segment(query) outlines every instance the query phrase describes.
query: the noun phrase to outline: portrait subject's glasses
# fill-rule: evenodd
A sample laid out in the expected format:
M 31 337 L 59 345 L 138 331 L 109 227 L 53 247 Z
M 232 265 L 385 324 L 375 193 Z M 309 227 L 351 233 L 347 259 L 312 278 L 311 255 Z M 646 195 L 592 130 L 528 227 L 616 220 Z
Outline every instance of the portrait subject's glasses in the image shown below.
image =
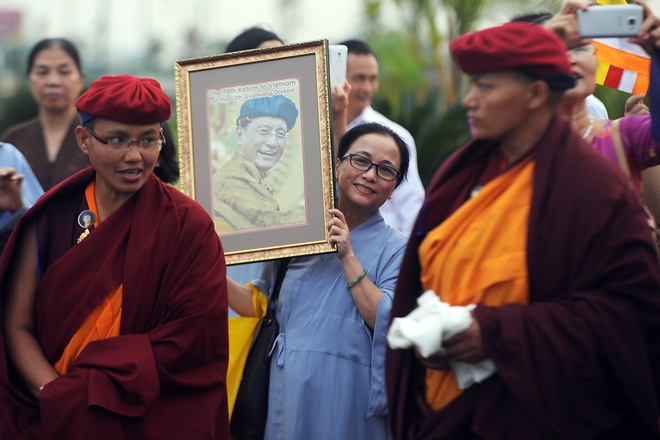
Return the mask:
M 400 173 L 400 171 L 393 167 L 388 165 L 380 164 L 375 163 L 363 156 L 358 154 L 348 154 L 341 158 L 343 160 L 348 158 L 351 166 L 356 169 L 366 172 L 370 170 L 372 167 L 376 167 L 376 173 L 378 177 L 388 181 L 393 181 L 397 179 Z
M 114 136 L 107 138 L 103 138 L 96 134 L 92 129 L 85 127 L 86 130 L 98 141 L 105 144 L 110 148 L 114 150 L 129 150 L 132 143 L 136 143 L 141 150 L 145 151 L 149 151 L 160 147 L 165 141 L 162 132 L 161 132 L 159 137 L 146 137 L 135 140 L 127 139 L 120 136 Z
M 246 125 L 251 128 L 264 140 L 268 140 L 274 135 L 277 142 L 281 143 L 285 142 L 288 138 L 288 132 L 284 130 L 271 130 L 270 128 L 262 127 L 254 127 L 250 124 Z

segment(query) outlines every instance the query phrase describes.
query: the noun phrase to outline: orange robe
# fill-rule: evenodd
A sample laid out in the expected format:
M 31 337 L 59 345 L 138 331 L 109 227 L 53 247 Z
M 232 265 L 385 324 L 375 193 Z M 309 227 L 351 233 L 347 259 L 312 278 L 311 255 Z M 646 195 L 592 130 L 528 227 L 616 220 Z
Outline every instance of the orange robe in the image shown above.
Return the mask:
M 4 356 L 0 356 L 0 436 L 3 440 L 80 439 L 112 440 L 139 438 L 194 439 L 219 440 L 229 438 L 226 378 L 228 356 L 226 270 L 223 251 L 211 218 L 198 203 L 152 176 L 141 189 L 78 243 L 78 239 L 84 231 L 76 221 L 80 213 L 91 208 L 83 194 L 96 175 L 89 167 L 49 191 L 27 212 L 14 231 L 0 260 L 0 286 L 5 277 L 16 247 L 17 238 L 27 225 L 34 223 L 40 279 L 34 294 L 35 336 L 47 360 L 54 365 L 82 331 L 94 310 L 106 301 L 121 285 L 121 319 L 113 312 L 107 335 L 114 335 L 113 327 L 118 321 L 119 335 L 82 343 L 67 372 L 44 386 L 37 399 L 26 393 Z M 0 337 L 0 350 L 4 350 L 4 338 Z
M 69 371 L 71 365 L 86 346 L 90 343 L 94 341 L 120 335 L 120 331 L 122 296 L 122 286 L 120 285 L 117 289 L 111 292 L 92 312 L 83 323 L 79 329 L 74 335 L 64 351 L 61 358 L 54 365 L 55 370 L 61 375 Z M 86 201 L 90 209 L 95 215 L 94 227 L 99 227 L 99 218 L 95 195 L 95 185 L 92 181 L 88 186 L 85 192 Z
M 421 244 L 418 251 L 421 264 L 421 280 L 424 290 L 434 290 L 441 300 L 450 304 L 462 306 L 479 303 L 491 306 L 499 306 L 509 303 L 528 304 L 528 289 L 526 259 L 527 229 L 531 200 L 534 163 L 530 157 L 485 185 L 479 193 L 464 204 L 445 221 L 431 231 Z M 442 408 L 462 393 L 452 369 L 442 370 L 426 369 L 427 388 L 426 393 L 427 402 L 435 410 Z
M 529 304 L 512 302 L 499 306 L 478 303 L 472 313 L 480 328 L 484 351 L 497 367 L 497 372 L 482 382 L 472 385 L 438 412 L 426 400 L 426 369 L 413 350 L 388 349 L 386 356 L 386 379 L 391 433 L 394 439 L 430 440 L 439 438 L 528 439 L 553 438 L 660 438 L 658 430 L 660 367 L 660 272 L 655 245 L 648 233 L 645 214 L 634 191 L 620 171 L 580 138 L 563 118 L 556 116 L 533 149 L 534 164 L 533 183 L 525 249 Z M 408 315 L 417 305 L 416 299 L 424 292 L 419 248 L 428 235 L 470 200 L 470 190 L 479 184 L 485 186 L 499 176 L 497 156 L 500 150 L 498 141 L 471 141 L 445 161 L 429 186 L 426 200 L 418 218 L 401 266 L 391 313 L 392 319 Z M 471 250 L 479 261 L 478 248 Z

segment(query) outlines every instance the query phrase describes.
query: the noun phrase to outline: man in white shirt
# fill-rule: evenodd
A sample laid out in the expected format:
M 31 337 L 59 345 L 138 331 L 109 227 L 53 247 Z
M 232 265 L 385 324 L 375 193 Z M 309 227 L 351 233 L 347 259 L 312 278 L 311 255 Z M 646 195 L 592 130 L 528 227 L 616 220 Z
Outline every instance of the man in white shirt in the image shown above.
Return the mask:
M 405 234 L 410 234 L 419 210 L 423 204 L 425 191 L 418 172 L 416 147 L 412 135 L 404 128 L 373 109 L 371 105 L 372 98 L 378 89 L 378 74 L 379 70 L 378 61 L 370 46 L 360 40 L 350 40 L 340 43 L 348 47 L 347 70 L 347 80 L 352 87 L 349 97 L 347 113 L 347 128 L 350 129 L 360 124 L 368 122 L 375 122 L 380 123 L 390 128 L 403 138 L 410 150 L 410 163 L 407 177 L 394 192 L 391 198 L 381 207 L 380 211 L 387 224 L 398 229 Z
M 605 120 L 609 119 L 608 113 L 606 108 L 602 101 L 592 94 L 586 97 L 585 100 L 588 114 L 593 117 L 597 119 L 601 119 Z

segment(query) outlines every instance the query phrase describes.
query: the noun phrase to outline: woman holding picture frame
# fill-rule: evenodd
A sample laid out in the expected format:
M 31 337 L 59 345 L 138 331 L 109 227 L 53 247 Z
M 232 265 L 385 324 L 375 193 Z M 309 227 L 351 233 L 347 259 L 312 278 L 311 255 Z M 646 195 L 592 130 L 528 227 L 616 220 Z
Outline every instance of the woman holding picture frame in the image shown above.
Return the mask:
M 379 209 L 405 177 L 409 159 L 407 145 L 396 133 L 379 124 L 363 124 L 347 132 L 339 142 L 335 169 L 338 185 L 338 208 L 328 211 L 334 218 L 328 223 L 329 243 L 337 247 L 337 253 L 291 258 L 283 280 L 275 313 L 280 330 L 272 350 L 265 439 L 300 438 L 328 439 L 351 438 L 386 439 L 388 430 L 384 380 L 385 339 L 394 289 L 406 240 L 403 234 L 385 224 Z M 271 261 L 264 264 L 260 278 L 245 286 L 228 279 L 230 307 L 243 316 L 255 316 L 256 297 L 271 293 L 281 262 Z

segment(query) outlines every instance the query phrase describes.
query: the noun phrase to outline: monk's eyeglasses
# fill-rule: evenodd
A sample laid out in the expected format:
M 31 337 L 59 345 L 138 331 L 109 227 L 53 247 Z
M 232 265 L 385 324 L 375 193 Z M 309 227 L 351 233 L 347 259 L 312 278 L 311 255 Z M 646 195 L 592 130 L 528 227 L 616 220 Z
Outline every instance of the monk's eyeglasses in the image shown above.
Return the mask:
M 388 165 L 375 163 L 363 156 L 358 154 L 348 154 L 341 158 L 342 160 L 349 159 L 350 165 L 354 168 L 365 172 L 369 171 L 372 167 L 376 167 L 376 175 L 386 181 L 393 181 L 397 179 L 400 173 L 400 171 L 393 167 Z
M 146 137 L 135 140 L 127 139 L 120 136 L 114 136 L 107 138 L 103 138 L 96 134 L 93 130 L 88 127 L 84 128 L 98 141 L 106 145 L 114 150 L 129 150 L 131 145 L 134 143 L 138 145 L 138 147 L 144 151 L 151 151 L 161 147 L 165 142 L 164 136 L 161 131 L 159 137 Z

